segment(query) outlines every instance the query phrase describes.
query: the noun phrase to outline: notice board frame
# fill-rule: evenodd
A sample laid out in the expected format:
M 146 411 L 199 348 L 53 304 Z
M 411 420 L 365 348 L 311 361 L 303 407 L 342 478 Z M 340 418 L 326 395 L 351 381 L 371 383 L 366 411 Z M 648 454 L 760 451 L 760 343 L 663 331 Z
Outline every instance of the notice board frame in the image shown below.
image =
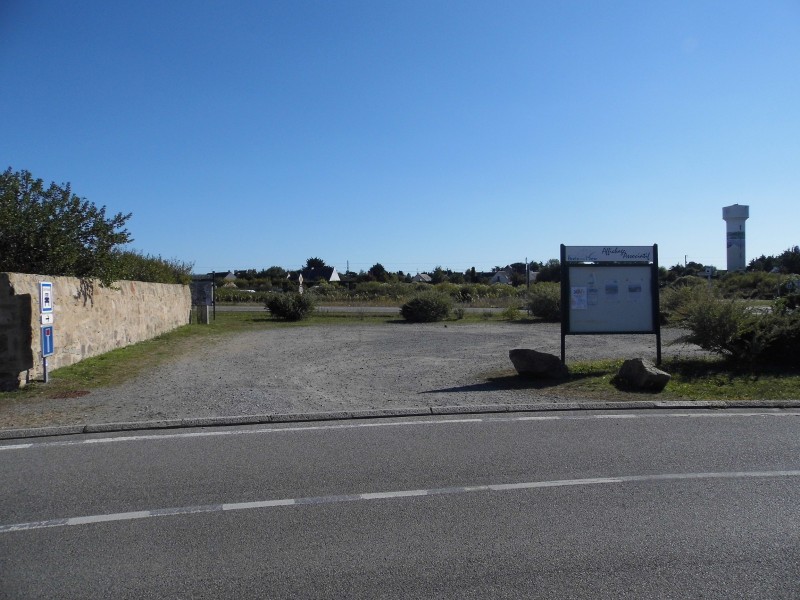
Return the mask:
M 573 247 L 560 244 L 561 266 L 561 362 L 566 365 L 566 335 L 652 334 L 656 336 L 657 355 L 655 363 L 660 364 L 662 356 L 659 310 L 658 257 L 657 243 L 651 246 L 605 246 Z

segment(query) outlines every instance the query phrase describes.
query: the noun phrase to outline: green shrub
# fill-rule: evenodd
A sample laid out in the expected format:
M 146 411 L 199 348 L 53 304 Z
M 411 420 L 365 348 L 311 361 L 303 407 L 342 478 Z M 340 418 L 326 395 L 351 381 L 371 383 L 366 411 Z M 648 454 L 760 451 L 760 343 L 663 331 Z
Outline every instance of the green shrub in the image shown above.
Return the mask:
M 782 275 L 765 272 L 756 271 L 744 273 L 731 273 L 722 278 L 718 284 L 724 297 L 729 298 L 764 299 L 772 299 L 777 295 L 782 279 Z
M 113 255 L 117 264 L 118 278 L 128 280 L 161 283 L 169 283 L 188 284 L 191 279 L 193 264 L 173 259 L 165 259 L 160 256 L 154 256 L 136 251 L 116 251 Z
M 515 305 L 510 305 L 501 312 L 501 319 L 508 321 L 512 321 L 520 319 L 520 312 L 519 308 Z
M 706 350 L 728 357 L 737 365 L 751 367 L 758 363 L 795 364 L 800 347 L 800 312 L 787 309 L 785 304 L 780 303 L 758 310 L 740 300 L 722 298 L 709 290 L 697 287 L 692 294 L 686 295 L 684 303 L 675 309 L 678 324 L 688 329 L 689 333 L 678 340 L 695 344 Z
M 410 322 L 431 322 L 444 320 L 449 316 L 452 306 L 452 300 L 449 296 L 433 291 L 429 291 L 418 295 L 401 306 L 401 314 L 403 318 Z
M 288 321 L 296 321 L 301 320 L 308 316 L 315 308 L 313 299 L 310 295 L 291 292 L 270 295 L 266 301 L 266 307 L 274 317 L 280 319 Z
M 699 286 L 689 284 L 677 285 L 673 284 L 661 290 L 659 294 L 660 308 L 661 313 L 666 316 L 668 320 L 678 319 L 676 312 L 688 302 L 690 302 L 698 292 L 697 290 L 708 290 L 707 282 Z
M 465 316 L 465 309 L 461 307 L 459 307 L 454 309 L 454 317 L 458 320 L 462 320 Z
M 561 311 L 560 307 L 561 299 L 560 284 L 551 282 L 539 282 L 531 287 L 528 298 L 528 310 L 534 316 L 540 318 L 545 321 L 556 322 L 561 320 Z

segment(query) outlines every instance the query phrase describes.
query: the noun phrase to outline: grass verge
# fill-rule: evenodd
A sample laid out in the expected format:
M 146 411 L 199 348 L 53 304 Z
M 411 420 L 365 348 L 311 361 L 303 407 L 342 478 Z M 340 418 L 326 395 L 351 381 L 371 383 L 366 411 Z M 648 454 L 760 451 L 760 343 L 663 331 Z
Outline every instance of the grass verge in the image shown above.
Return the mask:
M 570 375 L 565 381 L 532 380 L 519 377 L 513 370 L 490 374 L 486 379 L 502 387 L 538 389 L 551 389 L 560 395 L 589 400 L 620 401 L 643 400 L 724 400 L 728 401 L 800 399 L 800 369 L 773 369 L 766 367 L 756 370 L 744 371 L 735 368 L 723 359 L 696 359 L 666 358 L 660 368 L 673 376 L 661 393 L 623 391 L 616 388 L 611 381 L 622 365 L 623 360 L 607 360 L 575 363 L 569 365 Z

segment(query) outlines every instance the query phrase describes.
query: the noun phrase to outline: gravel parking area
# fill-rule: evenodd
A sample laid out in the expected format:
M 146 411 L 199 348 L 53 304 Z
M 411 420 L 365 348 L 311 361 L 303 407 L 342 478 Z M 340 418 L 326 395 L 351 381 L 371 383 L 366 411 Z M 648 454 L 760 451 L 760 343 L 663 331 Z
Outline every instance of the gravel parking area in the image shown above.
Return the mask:
M 122 385 L 95 390 L 80 398 L 41 400 L 0 404 L 0 428 L 13 428 L 181 418 L 434 406 L 506 404 L 576 400 L 559 396 L 558 387 L 523 387 L 502 384 L 502 374 L 510 375 L 509 349 L 531 348 L 560 355 L 560 325 L 485 324 L 411 324 L 316 326 L 248 332 L 213 342 L 200 350 L 164 363 L 158 368 Z M 568 363 L 587 359 L 644 357 L 655 360 L 656 346 L 654 335 L 618 335 L 614 336 L 568 336 L 566 346 Z M 699 348 L 670 344 L 681 332 L 669 329 L 662 331 L 663 356 L 700 354 Z M 500 382 L 487 379 L 500 374 Z

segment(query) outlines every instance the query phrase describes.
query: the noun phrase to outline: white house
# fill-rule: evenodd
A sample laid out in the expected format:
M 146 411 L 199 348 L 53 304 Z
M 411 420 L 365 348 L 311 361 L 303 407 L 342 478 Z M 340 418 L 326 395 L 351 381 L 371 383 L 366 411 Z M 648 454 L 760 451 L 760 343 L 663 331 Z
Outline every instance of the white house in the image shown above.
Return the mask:
M 490 284 L 494 284 L 498 283 L 505 284 L 511 284 L 511 277 L 509 273 L 505 271 L 497 271 L 490 280 Z

